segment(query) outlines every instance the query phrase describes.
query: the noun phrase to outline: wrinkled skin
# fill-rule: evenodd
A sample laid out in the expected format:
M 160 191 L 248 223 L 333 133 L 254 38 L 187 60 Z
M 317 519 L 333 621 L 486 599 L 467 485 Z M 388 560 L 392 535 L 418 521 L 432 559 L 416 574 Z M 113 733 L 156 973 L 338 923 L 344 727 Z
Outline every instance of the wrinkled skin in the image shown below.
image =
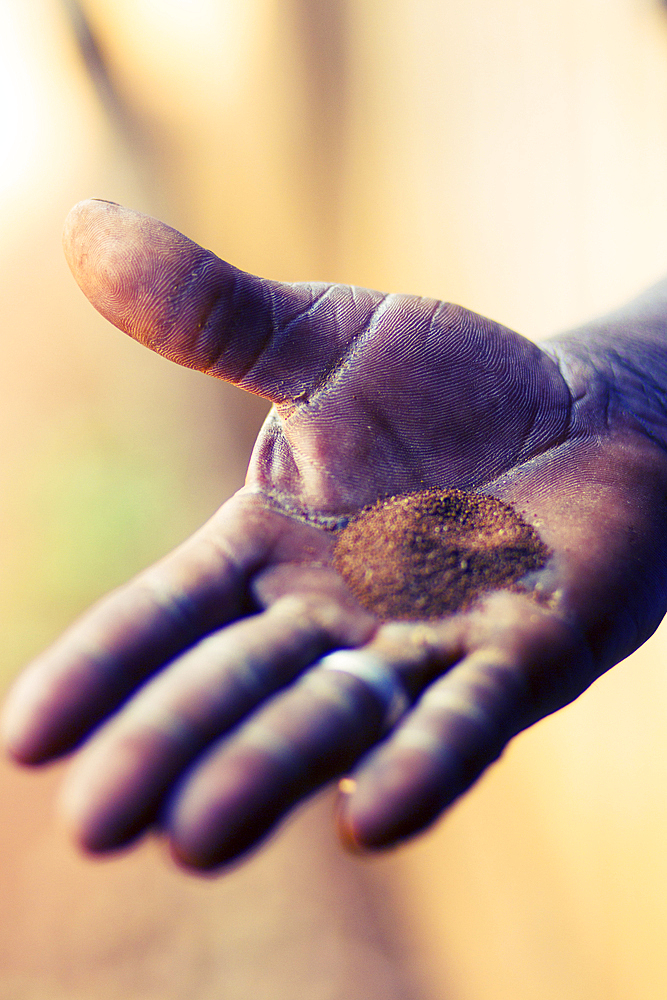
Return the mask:
M 63 808 L 78 841 L 92 852 L 119 848 L 149 827 L 161 828 L 179 862 L 195 869 L 214 869 L 247 851 L 302 797 L 336 776 L 354 772 L 337 815 L 344 840 L 360 849 L 388 846 L 422 829 L 471 784 L 517 732 L 566 703 L 649 636 L 665 612 L 667 588 L 667 461 L 664 445 L 663 290 L 609 320 L 538 347 L 513 332 L 456 306 L 340 286 L 277 284 L 243 274 L 159 222 L 102 201 L 77 205 L 66 222 L 65 249 L 75 277 L 93 304 L 121 329 L 166 357 L 270 398 L 275 405 L 257 441 L 245 485 L 183 546 L 94 607 L 20 677 L 5 711 L 5 745 L 18 761 L 37 764 L 83 744 L 65 790 Z M 525 593 L 490 592 L 469 611 L 427 623 L 380 623 L 359 607 L 330 563 L 336 525 L 379 496 L 431 487 L 477 488 L 513 504 L 538 530 L 553 553 L 545 568 L 525 580 Z M 309 670 L 326 652 L 344 647 L 368 649 L 401 677 L 414 705 L 389 734 L 377 696 L 351 674 Z

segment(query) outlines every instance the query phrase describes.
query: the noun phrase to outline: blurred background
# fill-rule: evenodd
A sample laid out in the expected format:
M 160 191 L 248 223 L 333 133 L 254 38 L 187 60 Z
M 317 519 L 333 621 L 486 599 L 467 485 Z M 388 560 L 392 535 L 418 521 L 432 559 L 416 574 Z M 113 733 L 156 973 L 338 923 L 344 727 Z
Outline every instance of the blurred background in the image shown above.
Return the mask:
M 667 273 L 667 6 L 653 0 L 285 0 L 0 0 L 0 641 L 3 685 L 90 602 L 159 556 L 201 523 L 240 483 L 265 404 L 152 355 L 104 323 L 80 295 L 61 256 L 60 233 L 67 210 L 84 196 L 108 198 L 159 216 L 243 269 L 284 280 L 334 280 L 454 300 L 535 338 L 556 332 L 614 307 Z M 28 775 L 0 763 L 0 1000 L 376 1000 L 662 1000 L 667 994 L 667 676 L 665 627 L 643 649 L 597 682 L 578 702 L 517 738 L 503 758 L 433 831 L 396 853 L 371 860 L 346 857 L 334 841 L 327 793 L 301 811 L 245 866 L 220 879 L 199 881 L 175 871 L 156 842 L 102 863 L 78 858 L 53 817 L 59 767 Z

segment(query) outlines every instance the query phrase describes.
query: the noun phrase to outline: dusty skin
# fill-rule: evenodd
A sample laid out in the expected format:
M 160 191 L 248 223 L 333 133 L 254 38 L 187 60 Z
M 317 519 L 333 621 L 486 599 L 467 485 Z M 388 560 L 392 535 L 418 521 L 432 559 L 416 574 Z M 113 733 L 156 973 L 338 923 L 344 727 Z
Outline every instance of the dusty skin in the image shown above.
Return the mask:
M 619 314 L 538 346 L 492 321 L 445 303 L 342 286 L 278 284 L 241 273 L 161 223 L 105 202 L 79 204 L 68 217 L 64 247 L 74 275 L 91 302 L 119 328 L 166 357 L 267 397 L 275 404 L 252 454 L 246 486 L 175 552 L 97 605 L 25 671 L 5 707 L 4 736 L 8 752 L 25 765 L 42 762 L 80 746 L 61 804 L 76 840 L 92 852 L 114 849 L 158 825 L 179 862 L 194 869 L 216 869 L 252 848 L 299 799 L 333 777 L 353 773 L 338 813 L 343 839 L 360 848 L 385 847 L 420 830 L 466 789 L 518 731 L 566 703 L 649 636 L 665 613 L 667 584 L 665 412 L 667 293 L 661 285 Z M 532 577 L 530 594 L 495 590 L 463 612 L 427 622 L 381 622 L 361 607 L 332 564 L 335 527 L 378 498 L 426 489 L 482 490 L 521 511 L 553 555 Z M 384 732 L 382 707 L 366 685 L 347 673 L 315 669 L 322 654 L 344 647 L 368 651 L 402 677 L 414 705 L 389 734 Z

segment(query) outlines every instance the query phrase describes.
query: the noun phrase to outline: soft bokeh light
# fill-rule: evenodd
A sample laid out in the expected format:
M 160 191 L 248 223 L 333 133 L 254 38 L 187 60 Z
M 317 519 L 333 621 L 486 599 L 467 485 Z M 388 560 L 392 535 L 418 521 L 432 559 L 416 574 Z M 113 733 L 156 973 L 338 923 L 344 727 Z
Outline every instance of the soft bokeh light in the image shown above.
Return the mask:
M 254 0 L 241 4 L 234 0 L 118 0 L 112 5 L 96 0 L 91 0 L 84 6 L 100 35 L 105 49 L 113 54 L 114 63 L 123 68 L 126 86 L 134 89 L 134 97 L 140 101 L 153 100 L 166 112 L 166 102 L 184 112 L 188 109 L 196 116 L 203 105 L 212 110 L 233 101 L 245 83 L 248 70 L 248 51 L 253 47 L 253 35 L 262 34 L 265 17 L 261 4 Z M 123 37 L 123 46 L 116 46 L 112 40 Z
M 239 485 L 264 404 L 155 357 L 107 326 L 82 299 L 60 255 L 60 228 L 70 204 L 90 195 L 119 200 L 163 216 L 241 267 L 285 279 L 330 279 L 457 300 L 531 336 L 543 335 L 613 307 L 667 271 L 667 10 L 656 0 L 490 0 L 485 4 L 416 0 L 92 0 L 81 3 L 105 76 L 92 80 L 71 23 L 78 4 L 44 0 L 0 0 L 0 537 L 0 634 L 3 680 L 62 630 L 81 608 L 177 543 Z M 389 857 L 364 863 L 341 856 L 332 836 L 326 799 L 306 810 L 259 856 L 224 880 L 200 885 L 172 871 L 153 844 L 103 866 L 78 860 L 52 818 L 53 776 L 22 776 L 0 766 L 5 813 L 0 829 L 0 1000 L 176 1000 L 181 997 L 272 1000 L 345 997 L 456 1000 L 658 1000 L 667 994 L 663 939 L 667 928 L 667 771 L 665 626 L 643 650 L 604 677 L 579 701 L 521 736 L 498 766 L 426 838 Z
M 25 32 L 26 26 L 18 5 L 5 4 L 0 7 L 0 132 L 2 136 L 0 147 L 0 199 L 4 200 L 21 193 L 21 189 L 33 184 L 45 149 L 41 144 L 43 123 L 40 112 L 40 98 L 44 83 L 35 74 L 35 61 L 27 58 Z

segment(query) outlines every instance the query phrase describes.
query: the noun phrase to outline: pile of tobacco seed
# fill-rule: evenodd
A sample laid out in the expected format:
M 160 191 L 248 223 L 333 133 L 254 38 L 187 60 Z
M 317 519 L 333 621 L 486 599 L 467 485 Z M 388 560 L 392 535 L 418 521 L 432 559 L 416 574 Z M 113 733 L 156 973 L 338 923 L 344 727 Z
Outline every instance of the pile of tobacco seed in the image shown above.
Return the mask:
M 452 489 L 427 491 L 388 498 L 361 511 L 340 533 L 334 550 L 334 564 L 362 605 L 383 620 L 424 620 L 438 618 L 470 607 L 481 594 L 499 588 L 511 588 L 524 575 L 545 566 L 550 552 L 537 533 L 512 507 L 491 496 Z

